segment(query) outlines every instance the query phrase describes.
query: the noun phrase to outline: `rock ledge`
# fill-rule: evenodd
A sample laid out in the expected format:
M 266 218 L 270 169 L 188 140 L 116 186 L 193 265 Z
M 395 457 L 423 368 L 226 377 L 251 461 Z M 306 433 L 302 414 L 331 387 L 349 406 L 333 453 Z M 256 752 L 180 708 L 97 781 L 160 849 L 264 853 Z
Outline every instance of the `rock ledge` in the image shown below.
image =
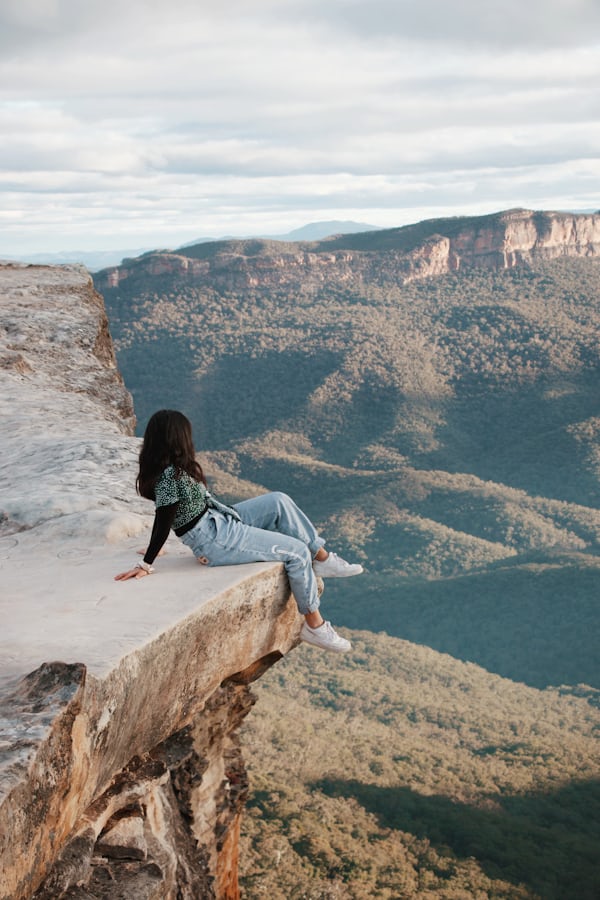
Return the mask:
M 247 685 L 297 643 L 300 621 L 281 565 L 262 564 L 216 569 L 199 566 L 179 542 L 170 540 L 156 575 L 136 582 L 114 582 L 113 574 L 130 566 L 151 525 L 148 504 L 133 495 L 138 442 L 131 434 L 134 422 L 131 401 L 116 368 L 103 305 L 84 269 L 0 265 L 0 403 L 3 425 L 0 441 L 0 618 L 0 868 L 0 900 L 39 898 L 237 898 L 238 832 L 248 784 L 236 730 L 254 702 Z

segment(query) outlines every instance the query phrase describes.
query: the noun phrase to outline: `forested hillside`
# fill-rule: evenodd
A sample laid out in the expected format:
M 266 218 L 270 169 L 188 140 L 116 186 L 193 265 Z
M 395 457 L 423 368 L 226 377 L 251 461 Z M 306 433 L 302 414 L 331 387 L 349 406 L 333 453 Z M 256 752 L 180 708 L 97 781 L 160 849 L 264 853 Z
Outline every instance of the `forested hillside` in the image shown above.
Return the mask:
M 597 734 L 600 711 L 566 690 L 536 690 L 489 674 L 475 666 L 395 638 L 354 631 L 352 653 L 340 658 L 301 646 L 255 686 L 260 700 L 245 727 L 243 742 L 251 764 L 251 796 L 244 823 L 242 896 L 249 898 L 324 900 L 396 900 L 400 898 L 594 900 L 600 895 L 600 868 L 597 849 L 600 838 L 600 771 Z
M 215 493 L 232 500 L 265 489 L 284 489 L 300 500 L 337 550 L 364 563 L 364 576 L 326 584 L 326 613 L 336 624 L 356 629 L 353 653 L 341 660 L 302 647 L 264 679 L 246 739 L 252 748 L 252 791 L 247 829 L 245 896 L 311 898 L 484 897 L 592 900 L 600 892 L 596 847 L 600 825 L 598 742 L 600 535 L 600 260 L 592 257 L 540 260 L 505 270 L 474 269 L 403 283 L 383 271 L 367 279 L 287 277 L 285 284 L 259 283 L 242 289 L 168 273 L 129 278 L 104 292 L 122 373 L 134 396 L 140 432 L 153 409 L 171 405 L 189 414 Z

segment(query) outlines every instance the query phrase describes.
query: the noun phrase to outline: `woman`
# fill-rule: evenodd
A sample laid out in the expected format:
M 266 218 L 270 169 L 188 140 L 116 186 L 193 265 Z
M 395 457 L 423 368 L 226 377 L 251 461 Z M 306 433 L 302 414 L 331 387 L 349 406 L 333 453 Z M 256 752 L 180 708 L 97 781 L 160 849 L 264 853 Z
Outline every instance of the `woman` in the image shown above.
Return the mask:
M 139 471 L 136 483 L 138 493 L 155 502 L 155 517 L 150 542 L 141 562 L 131 569 L 116 576 L 116 580 L 138 579 L 152 573 L 152 566 L 172 528 L 202 564 L 215 566 L 264 561 L 283 561 L 298 608 L 305 619 L 301 631 L 302 640 L 315 646 L 336 652 L 347 652 L 351 646 L 320 614 L 316 577 L 345 577 L 360 574 L 363 566 L 349 563 L 324 548 L 324 542 L 309 519 L 285 493 L 273 492 L 229 506 L 219 503 L 208 491 L 202 469 L 196 458 L 190 421 L 181 413 L 173 410 L 160 410 L 151 417 L 146 428 L 139 457 Z

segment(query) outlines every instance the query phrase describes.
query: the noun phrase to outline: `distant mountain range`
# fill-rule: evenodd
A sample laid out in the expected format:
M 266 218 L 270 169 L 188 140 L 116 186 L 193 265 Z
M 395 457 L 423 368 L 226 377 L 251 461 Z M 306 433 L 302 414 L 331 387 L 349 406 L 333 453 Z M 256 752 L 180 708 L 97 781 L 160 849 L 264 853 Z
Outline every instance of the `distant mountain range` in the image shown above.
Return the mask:
M 96 251 L 77 250 L 48 253 L 34 253 L 12 257 L 17 261 L 28 262 L 34 264 L 81 264 L 94 272 L 110 266 L 119 265 L 124 259 L 136 257 L 152 251 L 150 247 L 133 249 Z M 317 240 L 332 235 L 376 230 L 377 226 L 349 221 L 328 221 L 311 223 L 282 235 L 260 236 L 270 240 L 290 241 L 305 240 Z M 181 249 L 206 241 L 236 239 L 240 238 L 209 238 L 205 237 L 186 243 Z
M 228 236 L 220 238 L 200 238 L 182 245 L 181 250 L 209 241 L 228 241 L 253 240 L 257 239 L 287 242 L 302 241 L 316 241 L 331 236 L 380 230 L 378 226 L 350 221 L 330 220 L 332 221 L 313 222 L 283 234 L 271 235 L 256 235 L 243 237 L 239 236 Z
M 202 242 L 176 251 L 153 251 L 140 257 L 124 260 L 121 266 L 103 270 L 95 275 L 99 287 L 113 287 L 132 275 L 137 279 L 168 274 L 176 278 L 185 277 L 190 284 L 225 285 L 242 289 L 301 283 L 303 290 L 326 283 L 364 283 L 383 278 L 402 283 L 469 268 L 508 269 L 524 264 L 563 256 L 592 257 L 600 255 L 600 215 L 529 211 L 517 209 L 486 216 L 436 219 L 396 228 L 333 235 L 313 241 L 289 241 L 254 238 Z

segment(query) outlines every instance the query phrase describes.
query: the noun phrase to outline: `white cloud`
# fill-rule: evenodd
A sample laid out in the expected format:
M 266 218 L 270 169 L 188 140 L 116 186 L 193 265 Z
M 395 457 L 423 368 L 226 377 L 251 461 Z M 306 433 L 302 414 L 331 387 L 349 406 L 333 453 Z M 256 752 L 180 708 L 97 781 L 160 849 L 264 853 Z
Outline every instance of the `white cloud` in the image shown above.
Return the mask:
M 600 16 L 595 0 L 491 3 L 393 0 L 331 0 L 326 4 L 305 0 L 224 0 L 216 6 L 191 0 L 136 0 L 83 4 L 76 0 L 5 0 L 0 11 L 0 192 L 0 257 L 24 251 L 65 248 L 175 244 L 200 235 L 285 231 L 314 219 L 354 218 L 388 226 L 435 215 L 482 212 L 514 205 L 581 208 L 597 207 L 600 54 L 593 42 Z
M 595 0 L 530 0 L 526 3 L 521 0 L 487 0 L 454 0 L 450 3 L 437 0 L 370 0 L 329 0 L 326 4 L 316 0 L 302 1 L 295 5 L 304 9 L 310 8 L 314 21 L 326 23 L 335 31 L 348 30 L 365 38 L 393 40 L 402 34 L 406 39 L 470 47 L 505 47 L 526 46 L 531 47 L 574 46 L 587 41 L 600 27 L 600 8 Z

